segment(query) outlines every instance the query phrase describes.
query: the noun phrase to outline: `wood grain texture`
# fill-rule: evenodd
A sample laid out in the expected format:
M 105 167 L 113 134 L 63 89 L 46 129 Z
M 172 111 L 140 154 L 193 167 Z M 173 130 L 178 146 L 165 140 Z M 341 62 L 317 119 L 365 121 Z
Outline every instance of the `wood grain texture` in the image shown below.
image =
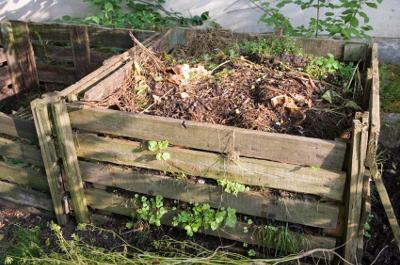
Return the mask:
M 167 151 L 171 154 L 171 159 L 164 161 L 155 160 L 155 153 L 149 152 L 138 142 L 100 137 L 92 134 L 82 134 L 80 133 L 76 135 L 76 144 L 77 152 L 79 157 L 114 163 L 116 164 L 127 165 L 170 172 L 183 172 L 188 175 L 197 176 L 214 179 L 220 179 L 225 178 L 237 182 L 253 186 L 258 186 L 316 195 L 335 200 L 341 201 L 344 189 L 345 174 L 333 172 L 321 169 L 316 170 L 311 168 L 268 161 L 248 158 L 241 158 L 236 161 L 233 161 L 223 156 L 213 153 L 184 149 L 176 147 L 169 147 Z
M 49 113 L 48 104 L 45 100 L 37 99 L 31 102 L 31 107 L 39 142 L 41 155 L 45 169 L 47 180 L 49 187 L 56 217 L 59 224 L 62 225 L 66 224 L 67 218 L 63 206 L 64 188 L 62 182 L 62 173 L 58 163 L 59 159 L 54 141 L 52 137 L 52 127 Z
M 167 140 L 172 144 L 183 146 L 196 149 L 228 154 L 234 152 L 241 156 L 259 158 L 291 164 L 311 166 L 341 171 L 343 166 L 346 148 L 346 144 L 338 141 L 332 141 L 288 135 L 262 132 L 253 130 L 249 130 L 233 127 L 179 120 L 170 118 L 136 114 L 113 110 L 86 108 L 82 108 L 77 105 L 68 105 L 71 123 L 74 128 L 88 131 L 147 140 Z
M 77 80 L 88 74 L 90 72 L 91 58 L 89 38 L 88 30 L 88 26 L 80 26 L 71 27 L 70 32 L 70 38 L 72 46 L 72 50 L 74 66 L 75 70 L 75 76 Z
M 85 223 L 89 222 L 89 218 L 88 211 L 83 189 L 83 184 L 73 139 L 71 125 L 64 100 L 59 100 L 50 104 L 53 120 L 53 128 L 57 139 L 59 156 L 61 157 L 63 165 L 63 171 L 65 175 L 64 180 L 67 186 L 71 196 L 72 206 L 77 223 Z
M 35 146 L 27 144 L 22 143 L 8 139 L 0 137 L 0 155 L 10 158 L 29 163 L 33 165 L 39 166 L 43 166 L 43 162 L 40 154 L 40 150 Z
M 23 167 L 23 168 L 15 166 L 8 165 L 8 164 L 0 160 L 0 179 L 23 186 L 47 192 L 49 190 L 45 173 L 42 168 L 38 168 L 34 169 L 29 167 Z
M 244 192 L 240 193 L 236 196 L 222 191 L 220 187 L 207 184 L 200 184 L 159 175 L 141 173 L 136 170 L 119 167 L 115 166 L 90 163 L 81 161 L 80 166 L 84 180 L 88 182 L 105 186 L 115 187 L 135 192 L 147 194 L 152 196 L 159 195 L 165 198 L 194 203 L 208 203 L 213 207 L 230 207 L 235 209 L 240 213 L 286 222 L 297 223 L 310 226 L 324 228 L 336 228 L 339 211 L 339 207 L 332 204 L 310 200 L 308 201 L 299 199 L 281 198 L 267 193 L 259 192 Z
M 3 134 L 8 135 L 13 137 L 26 139 L 32 142 L 33 143 L 37 143 L 37 138 L 36 131 L 34 126 L 34 122 L 31 120 L 23 120 L 25 119 L 16 118 L 6 114 L 0 112 L 0 134 Z
M 99 209 L 104 211 L 131 217 L 138 206 L 137 206 L 129 202 L 131 198 L 124 197 L 104 191 L 95 189 L 87 189 L 85 192 L 88 203 L 92 208 Z M 262 227 L 254 225 L 249 225 L 238 221 L 235 228 L 224 227 L 215 231 L 209 230 L 203 230 L 200 232 L 210 235 L 229 239 L 250 244 L 263 246 L 262 233 Z M 336 243 L 336 239 L 329 237 L 315 236 L 307 234 L 304 234 L 307 243 L 304 249 L 323 248 L 334 248 Z M 172 218 L 178 213 L 171 210 L 160 220 L 162 224 L 171 226 Z M 289 233 L 295 237 L 299 235 L 298 234 L 289 230 Z M 264 247 L 273 249 L 274 246 L 269 245 Z M 246 233 L 244 227 L 248 227 L 248 233 Z M 316 256 L 321 257 L 322 254 Z
M 11 78 L 14 92 L 17 93 L 21 90 L 35 88 L 39 86 L 38 72 L 37 72 L 35 59 L 33 50 L 29 35 L 29 30 L 26 22 L 17 22 L 2 22 L 1 24 L 3 40 L 5 41 L 5 47 L 7 62 L 7 64 L 10 70 Z
M 77 79 L 75 76 L 75 71 L 73 67 L 70 67 L 58 65 L 42 64 L 38 64 L 37 67 L 38 71 L 39 79 L 42 82 L 46 82 L 62 84 L 67 85 L 73 84 Z
M 46 210 L 51 212 L 53 211 L 53 207 L 51 199 L 49 195 L 41 192 L 21 187 L 17 185 L 2 181 L 0 181 L 0 198 L 10 201 L 17 204 L 34 207 L 40 209 Z

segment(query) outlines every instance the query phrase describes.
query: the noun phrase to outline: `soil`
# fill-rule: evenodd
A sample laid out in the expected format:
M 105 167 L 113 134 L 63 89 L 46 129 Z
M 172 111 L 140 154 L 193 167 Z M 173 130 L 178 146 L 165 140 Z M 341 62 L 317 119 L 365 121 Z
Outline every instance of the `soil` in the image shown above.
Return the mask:
M 230 58 L 222 52 L 216 53 L 212 61 L 202 61 L 193 63 L 193 56 L 187 56 L 186 61 L 191 64 L 177 64 L 178 59 L 182 61 L 182 53 L 187 54 L 185 49 L 177 59 L 167 55 L 151 53 L 144 48 L 135 57 L 135 66 L 131 77 L 127 79 L 120 89 L 97 105 L 126 111 L 187 120 L 232 126 L 249 129 L 328 139 L 344 136 L 352 126 L 352 121 L 355 111 L 353 107 L 344 106 L 346 101 L 341 102 L 340 107 L 334 106 L 321 98 L 325 91 L 332 90 L 344 97 L 349 96 L 342 93 L 343 89 L 329 82 L 336 77 L 328 76 L 324 81 L 316 80 L 307 75 L 296 70 L 300 67 L 304 67 L 308 60 L 306 57 L 288 54 L 272 57 L 259 56 Z M 199 50 L 203 52 L 208 49 L 214 50 L 226 42 L 222 41 L 215 44 Z M 357 102 L 357 96 L 348 99 Z M 199 51 L 189 51 L 199 56 Z

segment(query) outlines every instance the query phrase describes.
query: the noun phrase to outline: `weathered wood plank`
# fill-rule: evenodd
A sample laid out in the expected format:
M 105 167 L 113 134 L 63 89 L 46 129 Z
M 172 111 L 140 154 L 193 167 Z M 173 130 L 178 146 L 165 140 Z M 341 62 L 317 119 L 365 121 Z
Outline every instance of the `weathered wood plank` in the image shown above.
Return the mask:
M 2 30 L 3 38 L 5 41 L 5 46 L 7 62 L 10 71 L 14 92 L 17 93 L 21 90 L 38 87 L 39 83 L 38 75 L 33 49 L 30 41 L 27 23 L 23 22 L 2 22 L 1 26 Z
M 58 151 L 63 163 L 63 168 L 65 175 L 64 181 L 66 182 L 71 196 L 72 205 L 77 223 L 85 223 L 89 222 L 88 211 L 83 189 L 83 184 L 73 139 L 71 127 L 66 107 L 65 100 L 59 100 L 51 104 L 51 109 L 53 120 L 54 130 L 58 143 Z
M 99 101 L 111 95 L 115 91 L 120 88 L 123 83 L 130 74 L 131 74 L 133 61 L 129 61 L 123 66 L 103 79 L 102 81 L 96 84 L 88 90 L 84 94 L 83 100 L 88 101 Z
M 370 130 L 369 134 L 370 136 L 369 143 L 375 143 L 375 147 L 374 150 L 369 150 L 369 157 L 375 157 L 377 143 L 378 143 L 379 136 L 381 124 L 380 119 L 380 89 L 379 68 L 378 49 L 378 45 L 374 44 L 372 48 L 372 84 L 370 96 L 370 103 L 369 107 L 370 117 Z
M 87 158 L 102 161 L 170 172 L 183 172 L 188 175 L 199 176 L 214 179 L 221 179 L 225 178 L 237 182 L 253 186 L 261 186 L 271 188 L 316 195 L 335 200 L 341 201 L 344 189 L 345 174 L 333 172 L 321 169 L 317 169 L 262 160 L 247 158 L 241 158 L 236 161 L 231 160 L 218 154 L 173 147 L 167 148 L 172 158 L 166 161 L 160 161 L 155 159 L 155 153 L 148 151 L 138 142 L 100 137 L 90 134 L 77 134 L 76 139 L 76 144 L 77 152 L 79 157 Z
M 92 46 L 107 47 L 114 47 L 119 48 L 125 50 L 133 47 L 133 42 L 129 35 L 130 30 L 138 40 L 142 42 L 156 33 L 155 31 L 142 30 L 128 29 L 121 29 L 98 27 L 89 27 L 89 33 L 90 41 Z
M 71 27 L 70 38 L 72 45 L 73 59 L 75 70 L 75 75 L 77 79 L 79 79 L 86 75 L 90 72 L 90 66 L 91 62 L 90 51 L 88 28 L 87 26 L 76 26 L 72 28 Z
M 73 61 L 72 49 L 58 46 L 50 45 L 43 45 L 39 43 L 33 41 L 32 45 L 34 50 L 35 56 L 43 61 L 52 61 L 71 62 Z
M 38 137 L 40 147 L 41 155 L 45 169 L 47 180 L 49 187 L 56 217 L 59 224 L 62 225 L 67 222 L 67 217 L 63 208 L 64 187 L 63 189 L 61 170 L 58 164 L 58 160 L 59 160 L 55 146 L 54 140 L 52 138 L 52 130 L 48 107 L 48 103 L 41 99 L 37 99 L 31 102 L 31 107 L 35 124 L 35 126 Z
M 0 155 L 29 163 L 33 165 L 43 166 L 42 159 L 40 155 L 40 150 L 35 146 L 21 143 L 8 139 L 0 137 Z
M 0 48 L 0 64 L 2 64 L 7 61 L 6 54 L 4 48 Z
M 0 90 L 4 87 L 8 87 L 12 82 L 11 76 L 9 72 L 9 67 L 6 65 L 0 67 Z
M 231 207 L 236 209 L 240 213 L 282 221 L 296 223 L 323 228 L 336 228 L 339 211 L 339 207 L 332 204 L 315 201 L 306 201 L 299 199 L 293 199 L 281 198 L 260 192 L 246 192 L 240 193 L 236 196 L 222 191 L 219 187 L 207 184 L 200 185 L 189 181 L 181 180 L 153 174 L 146 174 L 130 169 L 108 165 L 95 164 L 81 161 L 80 166 L 84 180 L 91 183 L 103 185 L 151 195 L 159 195 L 166 198 L 195 203 L 208 203 L 213 207 Z
M 360 161 L 361 157 L 360 150 L 361 141 L 362 123 L 358 120 L 353 120 L 353 128 L 351 151 L 351 165 L 349 169 L 348 176 L 349 177 L 348 184 L 347 217 L 347 224 L 345 241 L 344 258 L 350 262 L 353 263 L 356 258 L 356 254 L 354 251 L 354 245 L 357 240 L 357 234 L 359 226 L 359 219 L 357 219 L 357 209 L 358 185 L 358 181 L 360 166 Z
M 52 65 L 38 64 L 37 66 L 39 78 L 39 80 L 43 82 L 58 83 L 68 85 L 73 84 L 77 79 L 75 76 L 75 72 L 74 68 L 57 65 Z
M 27 167 L 22 168 L 18 167 L 13 167 L 2 161 L 0 161 L 0 180 L 4 180 L 24 186 L 28 187 L 42 191 L 49 191 L 47 180 L 45 174 L 42 169 L 35 169 Z
M 20 186 L 2 181 L 0 181 L 0 197 L 7 200 L 18 204 L 30 206 L 41 209 L 49 211 L 53 211 L 53 207 L 52 202 L 50 196 L 44 193 L 37 191 L 25 188 L 20 187 Z
M 19 138 L 29 139 L 32 143 L 37 143 L 37 138 L 36 131 L 34 126 L 34 122 L 29 120 L 25 120 L 17 118 L 11 116 L 0 112 L 0 134 L 3 134 Z
M 138 206 L 130 204 L 130 198 L 123 197 L 118 195 L 100 190 L 92 189 L 87 189 L 85 192 L 89 205 L 93 208 L 131 217 Z M 263 246 L 261 227 L 254 225 L 249 225 L 238 221 L 235 228 L 224 227 L 217 230 L 218 231 L 204 230 L 202 232 L 209 235 L 216 236 L 233 240 L 250 244 L 259 245 Z M 304 234 L 309 249 L 318 248 L 334 248 L 336 243 L 334 238 L 310 235 L 308 234 Z M 171 210 L 161 219 L 161 223 L 165 225 L 171 225 L 172 218 L 178 213 Z M 294 236 L 298 235 L 296 232 L 288 231 Z M 244 227 L 248 227 L 248 233 L 246 233 Z M 274 248 L 274 246 L 265 246 L 265 247 Z
M 69 111 L 72 127 L 82 130 L 148 140 L 167 140 L 172 144 L 198 149 L 228 154 L 233 151 L 241 156 L 259 158 L 291 164 L 313 166 L 325 169 L 342 170 L 346 148 L 346 144 L 338 141 L 332 141 L 281 134 L 269 133 L 226 126 L 180 120 L 169 118 L 137 114 L 105 109 L 82 108 L 77 105 L 69 105 Z
M 43 23 L 29 22 L 28 24 L 31 34 L 30 34 L 32 39 L 41 41 L 42 40 L 58 42 L 63 43 L 69 42 L 70 38 L 70 31 L 71 25 L 66 24 L 50 23 Z

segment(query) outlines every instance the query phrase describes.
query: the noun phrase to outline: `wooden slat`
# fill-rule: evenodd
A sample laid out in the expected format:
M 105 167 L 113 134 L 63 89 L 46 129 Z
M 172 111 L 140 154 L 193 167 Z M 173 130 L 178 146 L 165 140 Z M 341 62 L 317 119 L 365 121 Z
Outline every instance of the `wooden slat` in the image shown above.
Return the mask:
M 100 101 L 111 95 L 115 91 L 121 87 L 121 85 L 132 72 L 132 67 L 133 61 L 129 61 L 129 62 L 109 75 L 100 82 L 89 89 L 84 95 L 83 99 L 86 101 Z
M 35 42 L 31 45 L 33 45 L 34 52 L 36 57 L 43 60 L 44 61 L 48 60 L 52 60 L 64 62 L 72 62 L 73 60 L 72 49 L 70 48 L 61 47 L 52 45 L 43 45 Z
M 72 28 L 71 27 L 70 38 L 72 45 L 73 59 L 75 70 L 75 75 L 78 80 L 90 72 L 90 66 L 91 62 L 90 53 L 90 48 L 88 30 L 87 26 L 76 26 Z
M 35 146 L 21 143 L 8 139 L 0 137 L 0 155 L 10 158 L 26 162 L 38 166 L 42 166 L 43 164 L 40 154 L 40 150 Z
M 8 135 L 14 137 L 27 139 L 31 141 L 33 143 L 37 143 L 37 137 L 34 125 L 34 122 L 30 120 L 25 120 L 13 117 L 0 112 L 0 134 L 3 134 Z
M 42 169 L 35 169 L 27 167 L 22 168 L 18 167 L 13 167 L 2 161 L 0 161 L 0 180 L 4 180 L 24 186 L 43 191 L 49 191 L 47 180 L 45 174 Z
M 73 127 L 82 130 L 148 140 L 167 140 L 172 144 L 198 149 L 222 153 L 229 153 L 233 151 L 242 156 L 259 158 L 286 163 L 300 165 L 305 165 L 341 171 L 346 151 L 346 144 L 338 141 L 332 141 L 288 135 L 262 132 L 237 128 L 233 127 L 186 121 L 169 118 L 123 112 L 114 110 L 81 108 L 76 105 L 69 105 L 71 123 Z
M 74 68 L 56 65 L 52 65 L 38 64 L 37 67 L 39 76 L 39 80 L 43 82 L 58 83 L 62 84 L 69 85 L 75 82 L 76 80 Z
M 89 205 L 93 208 L 109 212 L 131 217 L 137 209 L 136 206 L 129 203 L 130 198 L 122 197 L 115 194 L 106 192 L 101 190 L 91 189 L 87 189 L 85 192 Z M 263 239 L 262 241 L 263 234 L 261 231 L 261 227 L 254 225 L 249 225 L 238 221 L 235 228 L 224 227 L 217 230 L 218 231 L 204 230 L 202 232 L 209 235 L 220 237 L 255 245 L 263 245 Z M 329 237 L 315 236 L 304 234 L 309 249 L 318 248 L 334 248 L 336 240 Z M 172 218 L 178 213 L 171 210 L 161 219 L 161 223 L 165 225 L 171 225 Z M 295 236 L 299 234 L 295 232 L 288 232 Z M 248 227 L 248 233 L 246 233 L 244 227 Z M 270 245 L 264 247 L 273 248 L 275 247 Z
M 67 217 L 63 208 L 64 189 L 62 183 L 62 179 L 61 170 L 58 164 L 59 159 L 56 150 L 54 141 L 52 138 L 52 130 L 48 107 L 47 99 L 43 100 L 37 99 L 31 102 L 31 107 L 35 124 L 35 126 L 38 137 L 40 147 L 41 155 L 45 169 L 47 180 L 49 187 L 56 217 L 59 224 L 62 225 L 67 222 Z
M 141 42 L 156 33 L 153 31 L 142 30 L 128 29 L 114 29 L 99 27 L 89 27 L 89 36 L 91 45 L 95 46 L 108 47 L 114 47 L 119 48 L 125 50 L 133 47 L 133 42 L 129 35 L 129 32 L 132 31 L 133 35 Z
M 5 66 L 0 67 L 0 90 L 4 87 L 8 87 L 11 83 L 12 85 L 12 80 L 9 72 L 9 68 L 6 64 Z
M 217 179 L 225 178 L 237 182 L 253 186 L 261 186 L 271 188 L 303 193 L 312 194 L 336 200 L 341 201 L 344 189 L 345 174 L 333 172 L 321 169 L 317 170 L 312 168 L 254 159 L 248 158 L 241 158 L 236 161 L 232 161 L 220 155 L 208 152 L 196 151 L 174 147 L 169 147 L 168 151 L 171 155 L 171 159 L 164 161 L 155 160 L 155 154 L 144 149 L 141 143 L 132 141 L 100 137 L 90 134 L 83 134 L 79 133 L 76 137 L 77 152 L 79 157 L 88 158 L 96 160 L 157 170 L 171 172 L 183 172 L 188 175 L 201 176 L 206 178 Z
M 17 185 L 1 181 L 0 182 L 0 198 L 5 199 L 14 203 L 33 207 L 49 211 L 53 211 L 53 208 L 50 196 L 44 193 L 37 191 L 21 187 Z
M 345 259 L 352 263 L 353 263 L 356 258 L 356 254 L 354 250 L 354 245 L 357 240 L 357 234 L 359 227 L 359 219 L 357 219 L 358 213 L 357 201 L 358 195 L 358 179 L 359 175 L 361 154 L 360 152 L 362 125 L 359 120 L 353 120 L 353 128 L 351 152 L 351 163 L 348 176 L 349 177 L 348 186 L 347 214 L 347 225 L 345 241 L 345 251 L 344 255 Z
M 50 23 L 41 23 L 29 22 L 28 24 L 30 31 L 31 38 L 35 40 L 42 40 L 60 42 L 62 43 L 69 42 L 70 34 L 70 25 L 66 24 Z
M 0 65 L 7 61 L 6 54 L 4 48 L 0 48 Z
M 89 220 L 88 211 L 83 189 L 83 184 L 79 166 L 75 148 L 69 118 L 64 100 L 58 100 L 50 105 L 53 119 L 53 127 L 58 143 L 58 151 L 63 163 L 63 170 L 65 174 L 64 180 L 68 187 L 71 197 L 72 205 L 77 223 L 87 223 Z
M 80 165 L 83 177 L 85 181 L 106 186 L 115 187 L 135 192 L 143 193 L 151 195 L 159 195 L 166 198 L 195 203 L 208 203 L 213 207 L 231 207 L 235 209 L 240 213 L 282 221 L 296 223 L 323 228 L 336 228 L 339 211 L 339 207 L 328 203 L 313 201 L 307 201 L 296 199 L 280 198 L 272 195 L 268 195 L 258 192 L 248 192 L 240 193 L 236 196 L 222 191 L 219 187 L 207 184 L 198 184 L 183 180 L 179 180 L 169 177 L 151 174 L 146 174 L 130 169 L 107 165 L 95 164 L 81 161 Z
M 8 66 L 10 70 L 13 87 L 13 89 L 17 94 L 20 90 L 38 87 L 39 83 L 38 75 L 33 49 L 30 41 L 27 23 L 23 22 L 2 22 L 1 26 L 2 28 L 3 38 L 5 41 L 5 47 Z
M 372 84 L 370 96 L 370 104 L 369 108 L 370 116 L 370 138 L 369 142 L 374 142 L 376 146 L 378 141 L 381 124 L 380 119 L 380 89 L 379 68 L 378 49 L 378 45 L 374 44 L 372 48 Z M 376 152 L 376 148 L 375 150 L 371 150 L 372 152 Z M 375 157 L 372 153 L 370 155 Z

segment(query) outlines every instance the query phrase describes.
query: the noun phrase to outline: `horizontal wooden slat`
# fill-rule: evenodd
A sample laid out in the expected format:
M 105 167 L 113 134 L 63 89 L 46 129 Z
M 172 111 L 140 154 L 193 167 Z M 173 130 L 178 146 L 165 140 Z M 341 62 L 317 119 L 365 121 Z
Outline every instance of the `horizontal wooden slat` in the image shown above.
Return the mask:
M 0 48 L 0 64 L 1 64 L 7 61 L 6 54 L 4 50 L 4 48 Z
M 131 217 L 137 209 L 130 201 L 130 198 L 122 197 L 115 194 L 95 189 L 87 189 L 85 192 L 88 205 L 95 209 L 99 209 L 104 211 L 127 216 Z M 261 227 L 254 225 L 249 225 L 238 221 L 235 228 L 223 227 L 216 231 L 208 230 L 201 231 L 206 234 L 229 239 L 250 244 L 259 245 L 263 246 L 263 234 L 261 231 Z M 308 249 L 321 248 L 326 248 L 330 249 L 335 247 L 336 241 L 334 238 L 310 235 L 308 234 L 304 234 L 308 247 Z M 171 225 L 172 218 L 178 213 L 171 210 L 161 219 L 161 223 L 165 225 Z M 299 234 L 289 230 L 289 233 L 297 237 Z M 248 228 L 248 232 L 246 234 L 244 226 Z M 268 245 L 267 248 L 274 248 L 274 246 Z
M 125 50 L 133 47 L 133 42 L 130 36 L 128 35 L 131 30 L 133 34 L 139 41 L 143 41 L 156 33 L 153 31 L 142 30 L 128 29 L 114 29 L 98 27 L 89 27 L 89 37 L 91 46 L 110 47 L 114 47 L 119 48 Z
M 36 131 L 34 126 L 34 122 L 30 120 L 25 120 L 13 117 L 0 112 L 0 134 L 3 134 L 8 135 L 14 137 L 27 139 L 31 141 L 33 143 L 37 143 L 37 138 Z
M 70 32 L 69 31 L 70 25 L 66 24 L 46 23 L 41 23 L 29 22 L 28 25 L 31 37 L 33 40 L 46 41 L 52 41 L 64 43 L 69 43 Z
M 81 108 L 76 105 L 69 105 L 71 123 L 74 128 L 89 131 L 148 140 L 167 140 L 173 144 L 197 149 L 223 153 L 229 153 L 233 151 L 242 156 L 259 158 L 286 163 L 300 165 L 305 165 L 341 171 L 345 156 L 346 144 L 338 141 L 332 141 L 281 134 L 269 133 L 226 126 L 186 121 L 169 118 L 129 113 L 114 110 Z
M 32 45 L 34 50 L 35 56 L 43 60 L 54 60 L 59 61 L 72 62 L 72 52 L 71 48 L 68 48 L 51 45 L 42 45 L 34 42 Z
M 25 144 L 16 142 L 5 138 L 0 137 L 0 155 L 26 162 L 34 165 L 43 166 L 42 158 L 40 152 L 40 150 L 36 147 L 32 145 Z
M 50 195 L 37 191 L 25 188 L 20 187 L 20 186 L 2 181 L 0 181 L 0 198 L 8 200 L 14 203 L 33 207 L 49 211 L 53 211 L 52 201 L 51 200 Z
M 17 184 L 32 188 L 43 191 L 49 191 L 49 189 L 47 181 L 46 176 L 43 170 L 39 168 L 35 169 L 27 167 L 23 168 L 13 167 L 2 161 L 0 161 L 0 179 L 8 181 Z
M 12 85 L 11 77 L 9 71 L 9 67 L 6 65 L 0 67 L 0 91 L 1 89 L 1 88 L 9 86 L 11 83 Z
M 170 172 L 183 172 L 189 175 L 215 179 L 227 179 L 244 184 L 316 195 L 336 200 L 342 200 L 345 178 L 345 172 L 337 173 L 321 169 L 317 170 L 311 168 L 268 161 L 248 158 L 241 158 L 236 161 L 229 160 L 218 154 L 173 147 L 167 148 L 172 158 L 166 161 L 160 161 L 155 159 L 155 153 L 145 150 L 139 142 L 99 137 L 92 134 L 82 134 L 80 133 L 76 135 L 76 144 L 78 156 L 81 157 L 118 164 L 134 166 Z
M 310 226 L 324 228 L 336 228 L 339 211 L 339 207 L 327 203 L 315 201 L 308 201 L 297 199 L 281 198 L 272 195 L 268 195 L 258 192 L 246 192 L 240 193 L 236 196 L 222 191 L 219 187 L 208 184 L 198 184 L 183 180 L 179 180 L 169 177 L 152 174 L 146 174 L 130 169 L 108 165 L 95 164 L 81 161 L 80 166 L 84 181 L 105 186 L 115 187 L 135 192 L 151 195 L 159 195 L 166 198 L 195 203 L 208 203 L 213 207 L 231 207 L 236 209 L 239 213 L 287 222 L 297 223 Z
M 75 72 L 73 67 L 67 67 L 56 65 L 50 65 L 38 64 L 37 67 L 39 78 L 39 80 L 43 82 L 58 83 L 69 85 L 75 82 L 76 81 Z

